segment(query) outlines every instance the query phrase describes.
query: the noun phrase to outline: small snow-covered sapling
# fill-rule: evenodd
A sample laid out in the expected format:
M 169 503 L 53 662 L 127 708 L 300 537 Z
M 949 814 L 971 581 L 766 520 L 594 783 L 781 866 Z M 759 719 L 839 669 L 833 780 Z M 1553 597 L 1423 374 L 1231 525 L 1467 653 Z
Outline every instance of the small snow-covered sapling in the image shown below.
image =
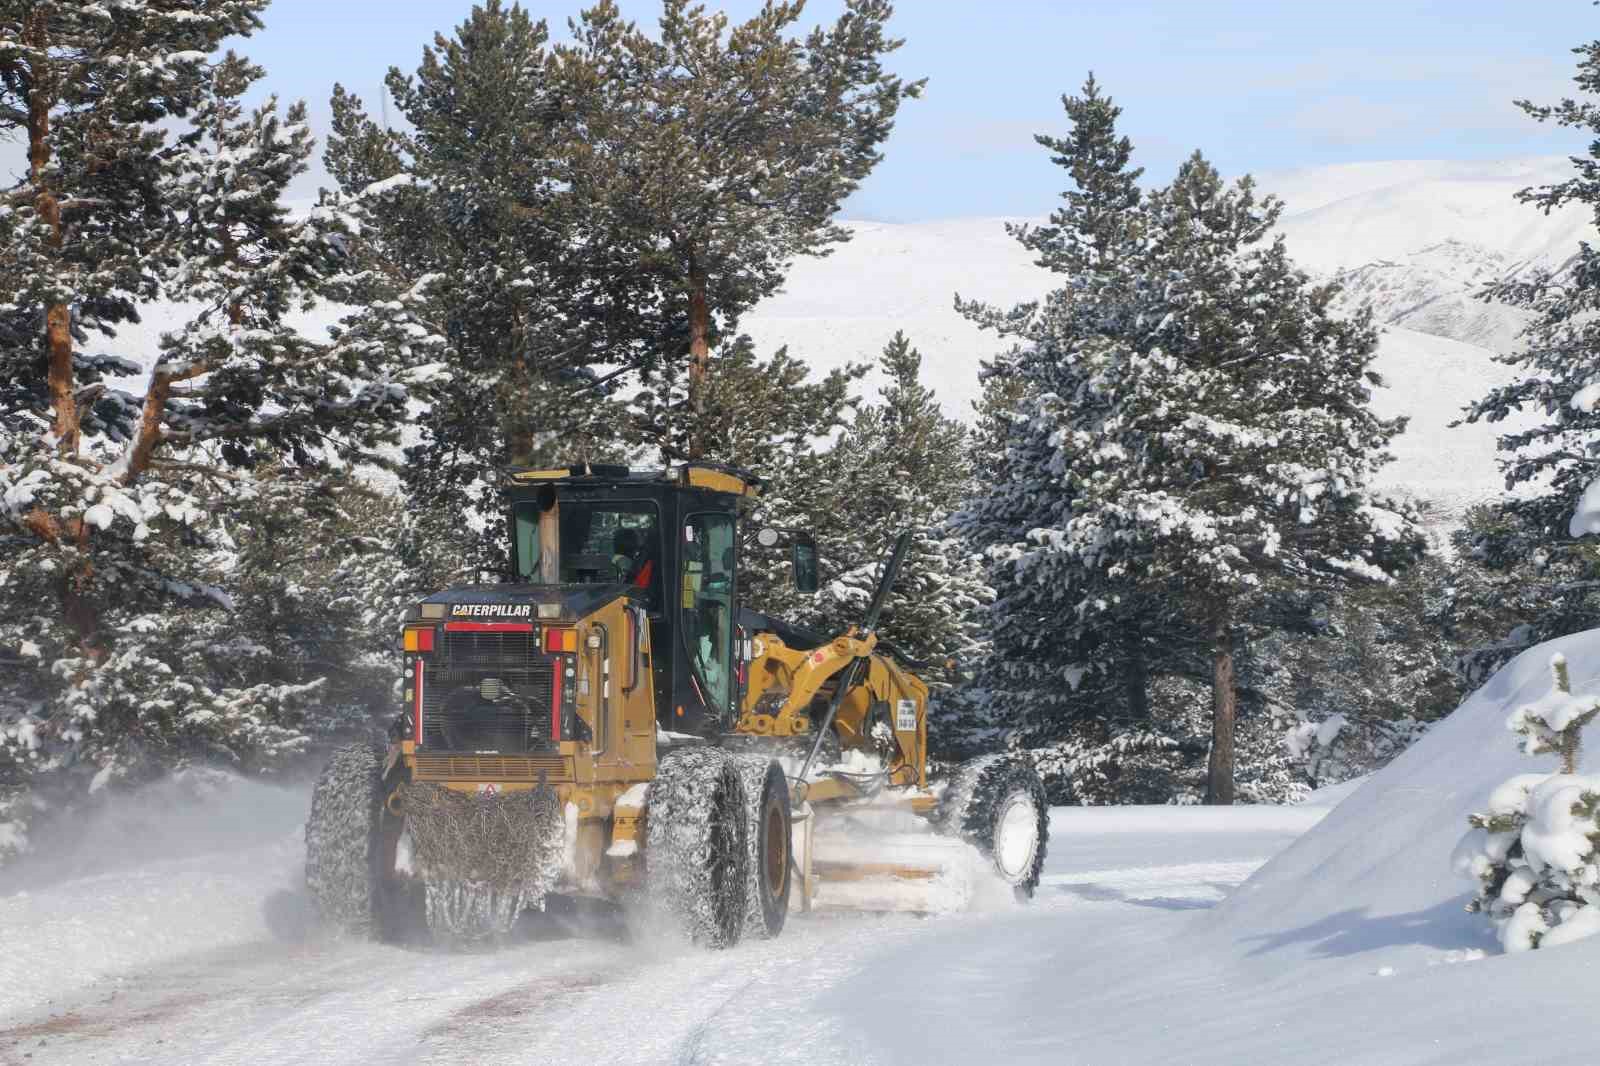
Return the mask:
M 1508 727 L 1522 737 L 1521 747 L 1527 755 L 1556 754 L 1562 759 L 1562 774 L 1577 774 L 1581 749 L 1581 732 L 1600 712 L 1600 696 L 1575 696 L 1571 691 L 1569 668 L 1564 656 L 1556 652 L 1550 662 L 1553 679 L 1552 689 L 1538 701 L 1516 709 L 1508 720 Z
M 1579 939 L 1600 932 L 1600 854 L 1600 777 L 1580 776 L 1581 732 L 1600 712 L 1600 696 L 1573 694 L 1567 660 L 1558 652 L 1551 659 L 1552 688 L 1534 702 L 1517 707 L 1507 719 L 1507 728 L 1520 736 L 1519 748 L 1530 756 L 1554 754 L 1562 760 L 1559 772 L 1520 774 L 1504 782 L 1491 793 L 1487 810 L 1469 816 L 1470 830 L 1457 845 L 1452 861 L 1458 873 L 1478 880 L 1480 890 L 1467 909 L 1487 913 L 1505 950 L 1513 952 Z

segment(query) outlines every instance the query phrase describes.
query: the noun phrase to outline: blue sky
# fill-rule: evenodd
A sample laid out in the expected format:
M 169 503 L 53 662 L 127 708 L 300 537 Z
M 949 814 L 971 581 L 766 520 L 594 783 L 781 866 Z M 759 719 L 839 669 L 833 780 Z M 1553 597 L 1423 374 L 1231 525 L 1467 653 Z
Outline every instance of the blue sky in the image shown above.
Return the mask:
M 1583 137 L 1535 124 L 1510 103 L 1517 96 L 1550 101 L 1572 91 L 1573 45 L 1600 36 L 1600 12 L 1586 0 L 1462 0 L 1417 2 L 1353 0 L 901 0 L 891 27 L 908 42 L 892 59 L 892 70 L 929 81 L 924 100 L 908 102 L 879 168 L 846 207 L 849 217 L 900 220 L 1046 212 L 1062 185 L 1061 174 L 1031 140 L 1033 132 L 1063 130 L 1060 94 L 1077 88 L 1090 68 L 1125 109 L 1123 123 L 1150 178 L 1161 182 L 1197 146 L 1230 175 L 1379 159 L 1479 159 L 1583 151 Z M 320 134 L 332 83 L 340 80 L 375 107 L 383 73 L 391 64 L 412 70 L 432 32 L 453 27 L 470 7 L 470 0 L 275 0 L 265 14 L 268 29 L 241 47 L 269 70 L 267 84 L 283 97 L 308 99 Z M 560 32 L 578 4 L 534 0 L 523 5 Z M 807 22 L 830 20 L 843 8 L 842 0 L 810 0 Z M 626 15 L 652 22 L 659 6 L 648 0 L 621 0 Z M 721 6 L 736 18 L 758 9 L 759 0 L 726 0 Z

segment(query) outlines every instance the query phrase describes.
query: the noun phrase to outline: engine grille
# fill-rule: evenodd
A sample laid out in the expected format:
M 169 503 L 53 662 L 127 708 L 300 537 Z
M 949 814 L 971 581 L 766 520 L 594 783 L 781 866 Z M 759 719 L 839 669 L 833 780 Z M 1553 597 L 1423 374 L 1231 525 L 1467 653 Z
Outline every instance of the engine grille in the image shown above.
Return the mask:
M 507 665 L 520 665 L 532 662 L 540 653 L 537 631 L 447 631 L 443 635 L 443 659 L 454 669 L 500 668 Z
M 538 781 L 541 777 L 550 782 L 570 781 L 573 777 L 569 758 L 552 754 L 520 756 L 430 754 L 418 753 L 415 758 L 415 780 Z
M 423 748 L 439 751 L 523 753 L 554 750 L 551 735 L 551 704 L 555 665 L 539 652 L 536 632 L 501 631 L 483 632 L 446 632 L 437 654 L 428 664 L 423 707 Z M 492 699 L 480 694 L 484 681 L 495 680 L 501 693 Z

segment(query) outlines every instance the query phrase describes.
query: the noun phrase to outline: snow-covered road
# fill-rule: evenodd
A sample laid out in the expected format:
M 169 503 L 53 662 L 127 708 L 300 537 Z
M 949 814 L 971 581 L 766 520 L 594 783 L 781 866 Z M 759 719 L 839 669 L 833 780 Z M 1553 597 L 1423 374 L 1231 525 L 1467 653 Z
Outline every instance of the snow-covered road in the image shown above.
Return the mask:
M 780 940 L 712 954 L 629 930 L 607 912 L 555 915 L 528 922 L 517 944 L 488 954 L 451 954 L 329 939 L 317 929 L 298 885 L 297 795 L 261 788 L 233 800 L 252 827 L 243 846 L 143 861 L 105 859 L 100 869 L 0 894 L 0 1063 L 304 1063 L 449 1062 L 544 1063 L 943 1062 L 938 1035 L 977 1012 L 993 1016 L 1018 983 L 1035 982 L 1037 961 L 1018 954 L 1027 943 L 1086 959 L 1157 943 L 1212 903 L 1321 816 L 1318 809 L 1055 811 L 1046 879 L 1034 906 L 935 918 L 841 915 L 794 918 Z M 1001 1044 L 1061 1062 L 1062 1018 L 1044 1017 L 1035 1043 L 1025 1031 L 1007 1033 Z M 101 853 L 90 836 L 88 860 Z

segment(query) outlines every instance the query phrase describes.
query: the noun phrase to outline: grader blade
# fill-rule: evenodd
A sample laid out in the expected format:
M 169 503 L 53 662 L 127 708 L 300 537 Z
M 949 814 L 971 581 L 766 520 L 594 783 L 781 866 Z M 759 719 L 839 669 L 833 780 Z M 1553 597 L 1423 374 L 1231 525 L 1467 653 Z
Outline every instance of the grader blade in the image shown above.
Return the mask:
M 987 864 L 975 849 L 961 840 L 932 832 L 925 821 L 900 810 L 813 815 L 796 824 L 796 862 L 803 874 L 807 909 L 906 912 L 928 914 L 965 910 L 977 899 Z

